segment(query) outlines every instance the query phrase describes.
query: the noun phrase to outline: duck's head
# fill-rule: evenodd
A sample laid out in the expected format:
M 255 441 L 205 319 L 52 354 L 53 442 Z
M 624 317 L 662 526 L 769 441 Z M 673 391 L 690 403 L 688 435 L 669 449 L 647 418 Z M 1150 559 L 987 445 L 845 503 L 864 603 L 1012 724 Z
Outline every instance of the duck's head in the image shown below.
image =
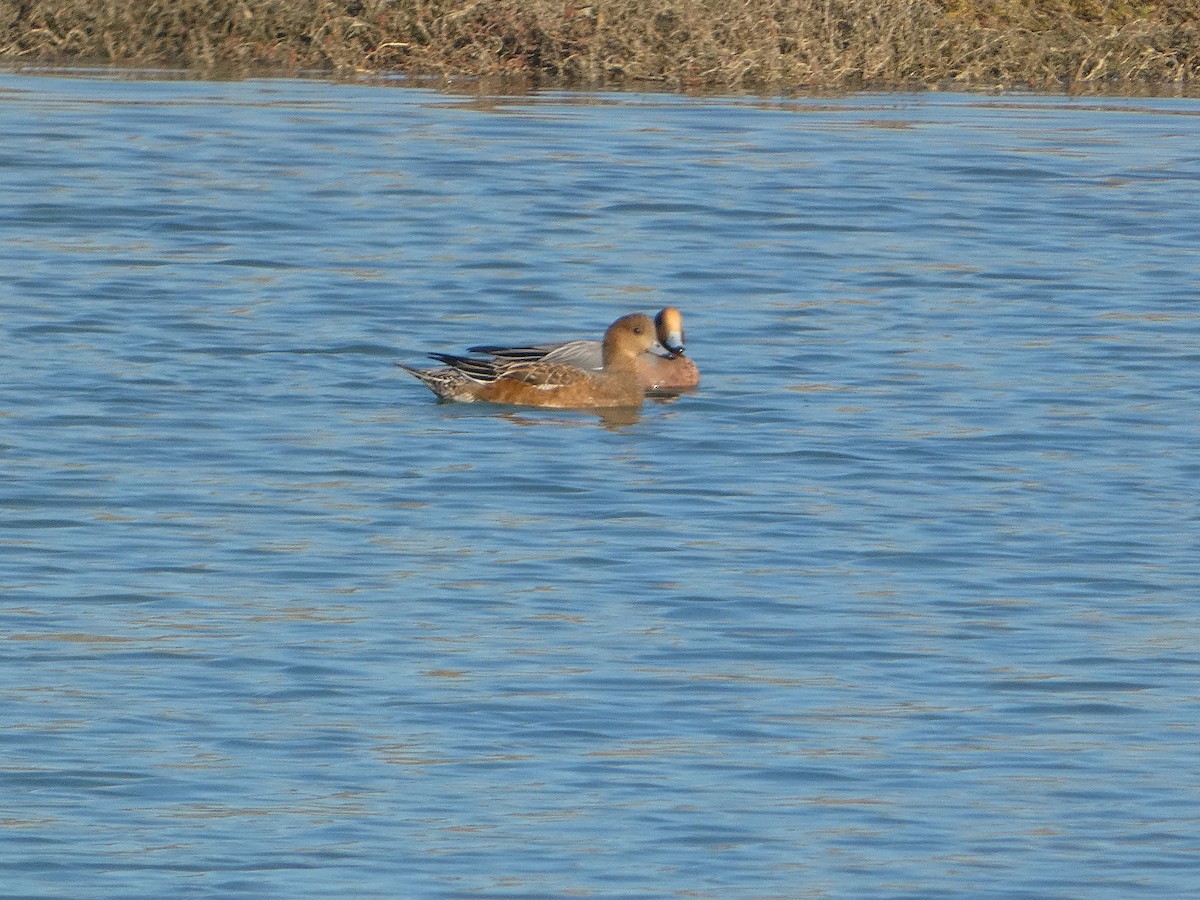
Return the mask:
M 645 351 L 658 352 L 665 352 L 657 337 L 655 322 L 643 314 L 631 314 L 616 320 L 606 331 L 603 343 L 603 351 L 604 363 L 606 367 L 615 362 L 634 359 Z
M 655 317 L 655 326 L 658 341 L 672 354 L 681 355 L 685 354 L 685 339 L 681 313 L 677 308 L 668 306 L 661 310 Z

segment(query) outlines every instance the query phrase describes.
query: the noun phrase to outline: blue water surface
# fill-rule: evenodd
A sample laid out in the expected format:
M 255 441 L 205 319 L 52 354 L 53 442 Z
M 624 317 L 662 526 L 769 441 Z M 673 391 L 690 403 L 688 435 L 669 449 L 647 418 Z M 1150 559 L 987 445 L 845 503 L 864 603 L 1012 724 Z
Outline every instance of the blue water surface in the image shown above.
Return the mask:
M 7 74 L 0 84 L 0 894 L 17 897 L 229 896 L 731 898 L 1192 897 L 1200 890 L 1200 106 L 1196 101 L 925 94 L 773 99 L 549 92 L 509 97 L 315 81 L 204 82 Z M 438 403 L 394 364 L 479 343 L 595 336 L 619 314 L 681 307 L 702 388 L 627 417 Z

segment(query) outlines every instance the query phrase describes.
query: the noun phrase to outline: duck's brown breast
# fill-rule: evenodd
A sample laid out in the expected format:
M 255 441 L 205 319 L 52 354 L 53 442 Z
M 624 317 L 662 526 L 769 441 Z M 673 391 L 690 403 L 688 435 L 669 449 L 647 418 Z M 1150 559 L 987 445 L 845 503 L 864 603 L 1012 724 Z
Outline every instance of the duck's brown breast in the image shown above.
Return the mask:
M 697 387 L 700 382 L 700 373 L 694 361 L 687 356 L 676 356 L 672 358 L 661 357 L 651 354 L 642 354 L 638 359 L 639 376 L 644 389 L 665 391 L 676 390 L 685 390 Z

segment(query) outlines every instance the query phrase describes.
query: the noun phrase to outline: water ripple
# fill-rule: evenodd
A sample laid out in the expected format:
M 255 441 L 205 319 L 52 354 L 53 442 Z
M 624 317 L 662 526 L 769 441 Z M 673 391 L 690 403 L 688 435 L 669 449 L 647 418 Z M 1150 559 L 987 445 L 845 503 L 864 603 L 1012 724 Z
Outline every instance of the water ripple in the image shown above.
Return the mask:
M 461 897 L 1188 896 L 1195 893 L 1197 627 L 1200 319 L 1187 305 L 1198 293 L 1196 111 L 1194 101 L 930 95 L 769 100 L 558 94 L 486 98 L 380 86 L 281 81 L 221 83 L 0 75 L 4 370 L 0 385 L 0 596 L 5 890 L 15 895 L 159 897 L 178 893 Z M 624 417 L 439 404 L 391 364 L 481 342 L 592 334 L 620 313 L 681 306 L 702 390 Z

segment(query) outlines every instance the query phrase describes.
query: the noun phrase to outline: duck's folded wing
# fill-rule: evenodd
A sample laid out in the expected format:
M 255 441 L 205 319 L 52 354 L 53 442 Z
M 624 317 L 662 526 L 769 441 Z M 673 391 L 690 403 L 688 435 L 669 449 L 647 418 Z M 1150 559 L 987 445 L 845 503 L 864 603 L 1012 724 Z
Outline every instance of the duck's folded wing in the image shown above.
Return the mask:
M 505 359 L 485 359 L 434 353 L 431 357 L 454 369 L 473 381 L 484 385 L 504 379 L 522 382 L 544 389 L 552 389 L 574 384 L 592 378 L 589 373 L 577 367 L 560 363 L 542 362 L 529 362 Z
M 470 352 L 488 354 L 499 359 L 527 362 L 536 362 L 540 361 L 562 363 L 584 369 L 600 369 L 603 364 L 601 344 L 597 341 L 581 339 L 562 343 L 515 347 L 509 347 L 494 345 L 483 345 L 469 348 Z
M 571 365 L 543 361 L 532 363 L 513 362 L 508 364 L 500 363 L 500 367 L 504 372 L 503 377 L 522 382 L 547 390 L 564 387 L 590 380 L 592 376 L 586 371 Z

